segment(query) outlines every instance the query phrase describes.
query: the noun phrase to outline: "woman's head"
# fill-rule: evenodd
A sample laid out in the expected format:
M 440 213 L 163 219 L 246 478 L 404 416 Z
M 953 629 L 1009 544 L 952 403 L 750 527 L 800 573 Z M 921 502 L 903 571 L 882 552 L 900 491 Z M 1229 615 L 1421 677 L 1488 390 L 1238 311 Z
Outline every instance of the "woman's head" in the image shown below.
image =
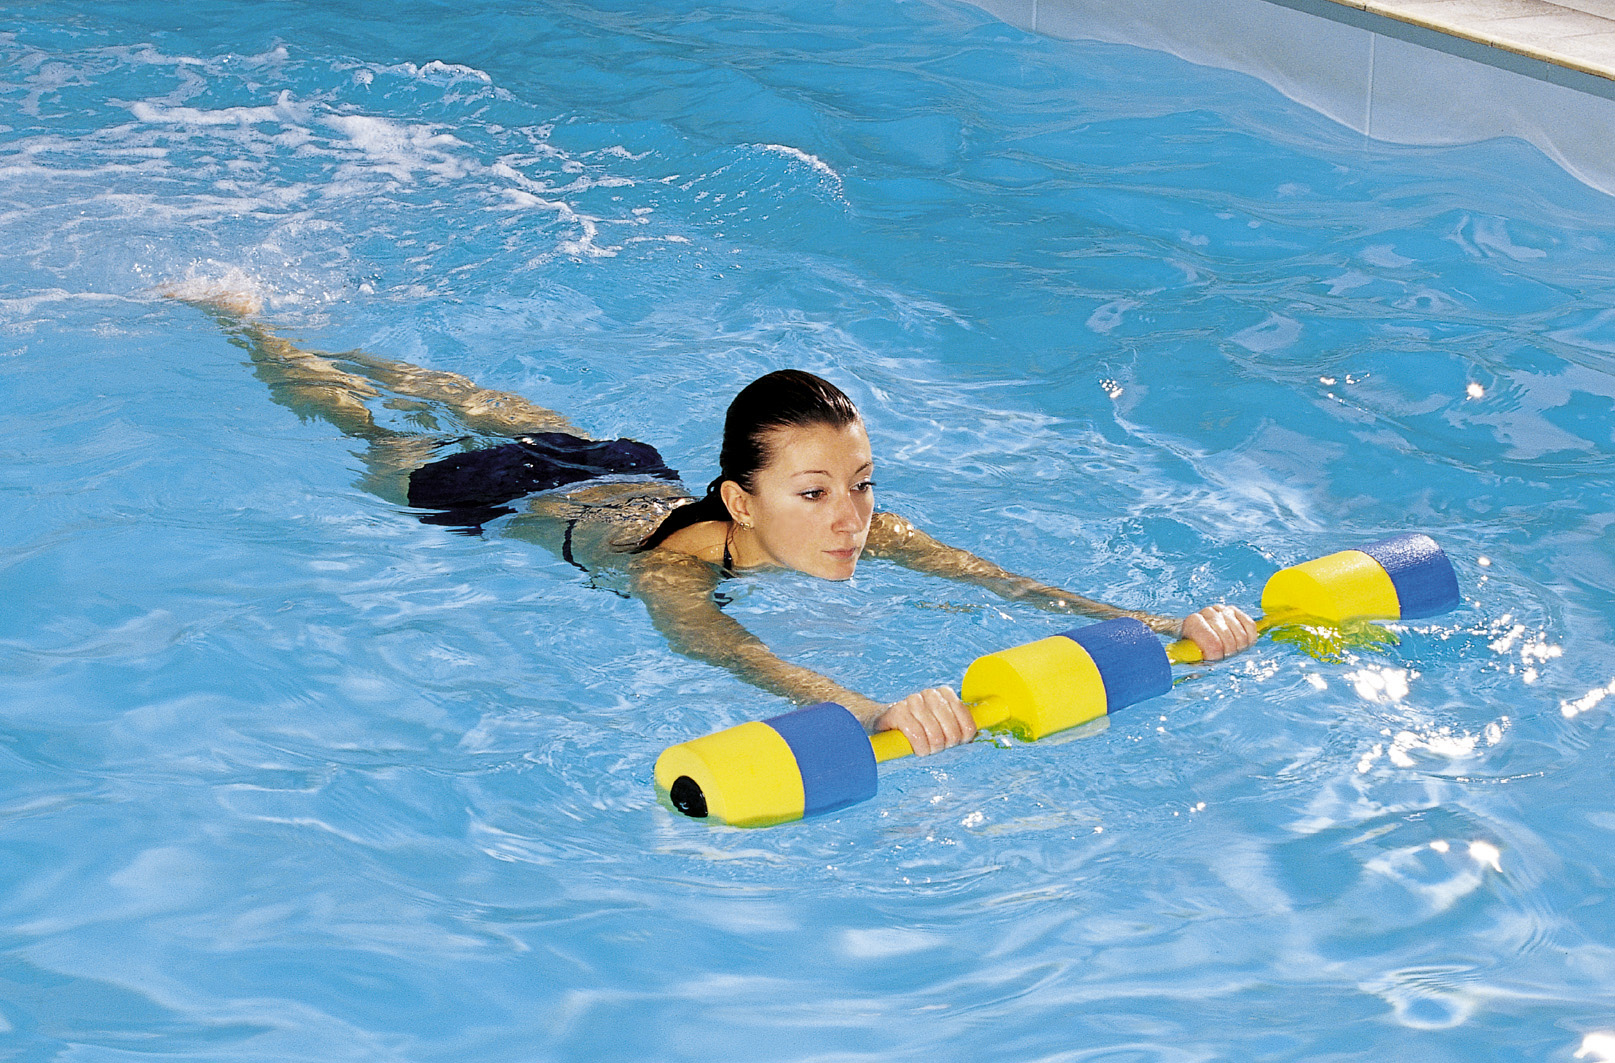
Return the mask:
M 828 579 L 850 579 L 866 541 L 873 508 L 872 456 L 866 432 L 854 405 L 837 387 L 811 374 L 790 369 L 766 375 L 745 388 L 731 404 L 726 423 L 718 491 L 735 527 L 733 544 L 737 563 L 781 566 Z
M 854 404 L 842 391 L 824 379 L 800 370 L 781 370 L 756 379 L 738 394 L 728 409 L 720 458 L 721 471 L 702 499 L 673 513 L 643 547 L 651 549 L 678 530 L 706 521 L 733 521 L 734 557 L 739 564 L 774 564 L 830 579 L 849 579 L 863 548 L 873 507 L 872 457 L 863 424 Z

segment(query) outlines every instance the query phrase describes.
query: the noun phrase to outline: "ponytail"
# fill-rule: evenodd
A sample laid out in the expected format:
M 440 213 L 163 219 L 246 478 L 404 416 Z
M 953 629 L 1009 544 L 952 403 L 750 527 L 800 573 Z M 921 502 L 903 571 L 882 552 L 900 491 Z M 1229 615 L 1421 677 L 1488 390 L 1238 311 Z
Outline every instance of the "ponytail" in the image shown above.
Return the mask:
M 695 524 L 712 521 L 726 521 L 733 519 L 721 497 L 720 490 L 724 477 L 720 476 L 711 482 L 705 495 L 693 502 L 679 507 L 669 514 L 657 528 L 638 548 L 636 553 L 653 549 L 676 532 Z

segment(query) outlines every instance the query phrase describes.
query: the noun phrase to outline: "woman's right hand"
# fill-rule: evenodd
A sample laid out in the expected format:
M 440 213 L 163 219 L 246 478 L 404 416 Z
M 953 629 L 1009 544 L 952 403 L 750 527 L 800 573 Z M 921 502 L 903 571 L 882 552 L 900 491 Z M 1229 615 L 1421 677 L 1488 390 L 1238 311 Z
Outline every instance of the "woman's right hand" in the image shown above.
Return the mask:
M 974 719 L 952 688 L 936 687 L 914 693 L 890 705 L 875 720 L 874 731 L 900 729 L 917 755 L 926 755 L 972 740 L 977 731 Z
M 1194 642 L 1206 661 L 1216 661 L 1249 648 L 1260 635 L 1255 622 L 1239 608 L 1228 605 L 1221 604 L 1206 607 L 1186 617 L 1181 626 L 1182 637 Z

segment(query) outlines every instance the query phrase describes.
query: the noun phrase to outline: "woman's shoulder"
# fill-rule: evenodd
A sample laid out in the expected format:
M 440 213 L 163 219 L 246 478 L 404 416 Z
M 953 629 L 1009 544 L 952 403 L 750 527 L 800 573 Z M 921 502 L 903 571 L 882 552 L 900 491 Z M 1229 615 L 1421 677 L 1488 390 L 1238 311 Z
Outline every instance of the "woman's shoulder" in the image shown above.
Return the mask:
M 727 521 L 700 521 L 680 529 L 669 535 L 653 548 L 650 553 L 665 552 L 692 557 L 712 564 L 721 564 L 729 530 Z

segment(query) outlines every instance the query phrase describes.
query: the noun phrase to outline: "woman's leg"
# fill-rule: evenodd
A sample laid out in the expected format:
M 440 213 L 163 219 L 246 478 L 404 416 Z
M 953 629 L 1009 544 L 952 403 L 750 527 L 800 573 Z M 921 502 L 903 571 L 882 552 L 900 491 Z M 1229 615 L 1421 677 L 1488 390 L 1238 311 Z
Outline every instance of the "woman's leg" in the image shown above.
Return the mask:
M 247 318 L 232 304 L 211 299 L 197 304 L 217 320 L 232 342 L 248 352 L 256 375 L 269 387 L 272 398 L 302 416 L 323 418 L 345 434 L 369 443 L 361 456 L 367 468 L 361 486 L 394 504 L 407 505 L 410 473 L 430 461 L 443 443 L 441 433 L 430 435 L 377 425 L 368 403 L 379 399 L 390 408 L 410 411 L 410 418 L 428 432 L 437 433 L 438 425 L 429 408 L 408 398 L 425 400 L 445 406 L 466 429 L 487 434 L 515 436 L 533 432 L 565 432 L 587 438 L 558 413 L 537 406 L 518 396 L 481 388 L 459 374 L 435 371 L 355 352 L 335 355 L 305 350 L 275 334 L 268 326 Z M 341 361 L 361 371 L 353 373 L 336 364 Z
M 479 387 L 464 376 L 450 372 L 427 369 L 408 363 L 384 359 L 363 352 L 353 351 L 329 356 L 353 364 L 365 375 L 395 393 L 439 403 L 454 411 L 457 419 L 469 429 L 485 434 L 513 437 L 536 432 L 563 432 L 586 439 L 591 438 L 557 412 L 537 405 L 516 394 Z
M 407 506 L 409 474 L 430 460 L 442 440 L 426 435 L 401 431 L 376 424 L 367 402 L 381 397 L 379 389 L 369 380 L 343 370 L 326 358 L 293 345 L 260 323 L 242 320 L 206 307 L 216 316 L 231 342 L 249 352 L 255 375 L 267 385 L 273 399 L 303 417 L 327 420 L 348 436 L 364 440 L 368 445 L 360 455 L 366 470 L 359 485 L 390 503 Z
M 266 325 L 215 314 L 231 342 L 249 352 L 255 375 L 268 386 L 273 399 L 305 418 L 314 417 L 326 420 L 347 435 L 373 442 L 402 434 L 376 424 L 367 402 L 379 398 L 381 393 L 371 381 L 340 369 L 326 357 L 300 348 L 273 333 Z

